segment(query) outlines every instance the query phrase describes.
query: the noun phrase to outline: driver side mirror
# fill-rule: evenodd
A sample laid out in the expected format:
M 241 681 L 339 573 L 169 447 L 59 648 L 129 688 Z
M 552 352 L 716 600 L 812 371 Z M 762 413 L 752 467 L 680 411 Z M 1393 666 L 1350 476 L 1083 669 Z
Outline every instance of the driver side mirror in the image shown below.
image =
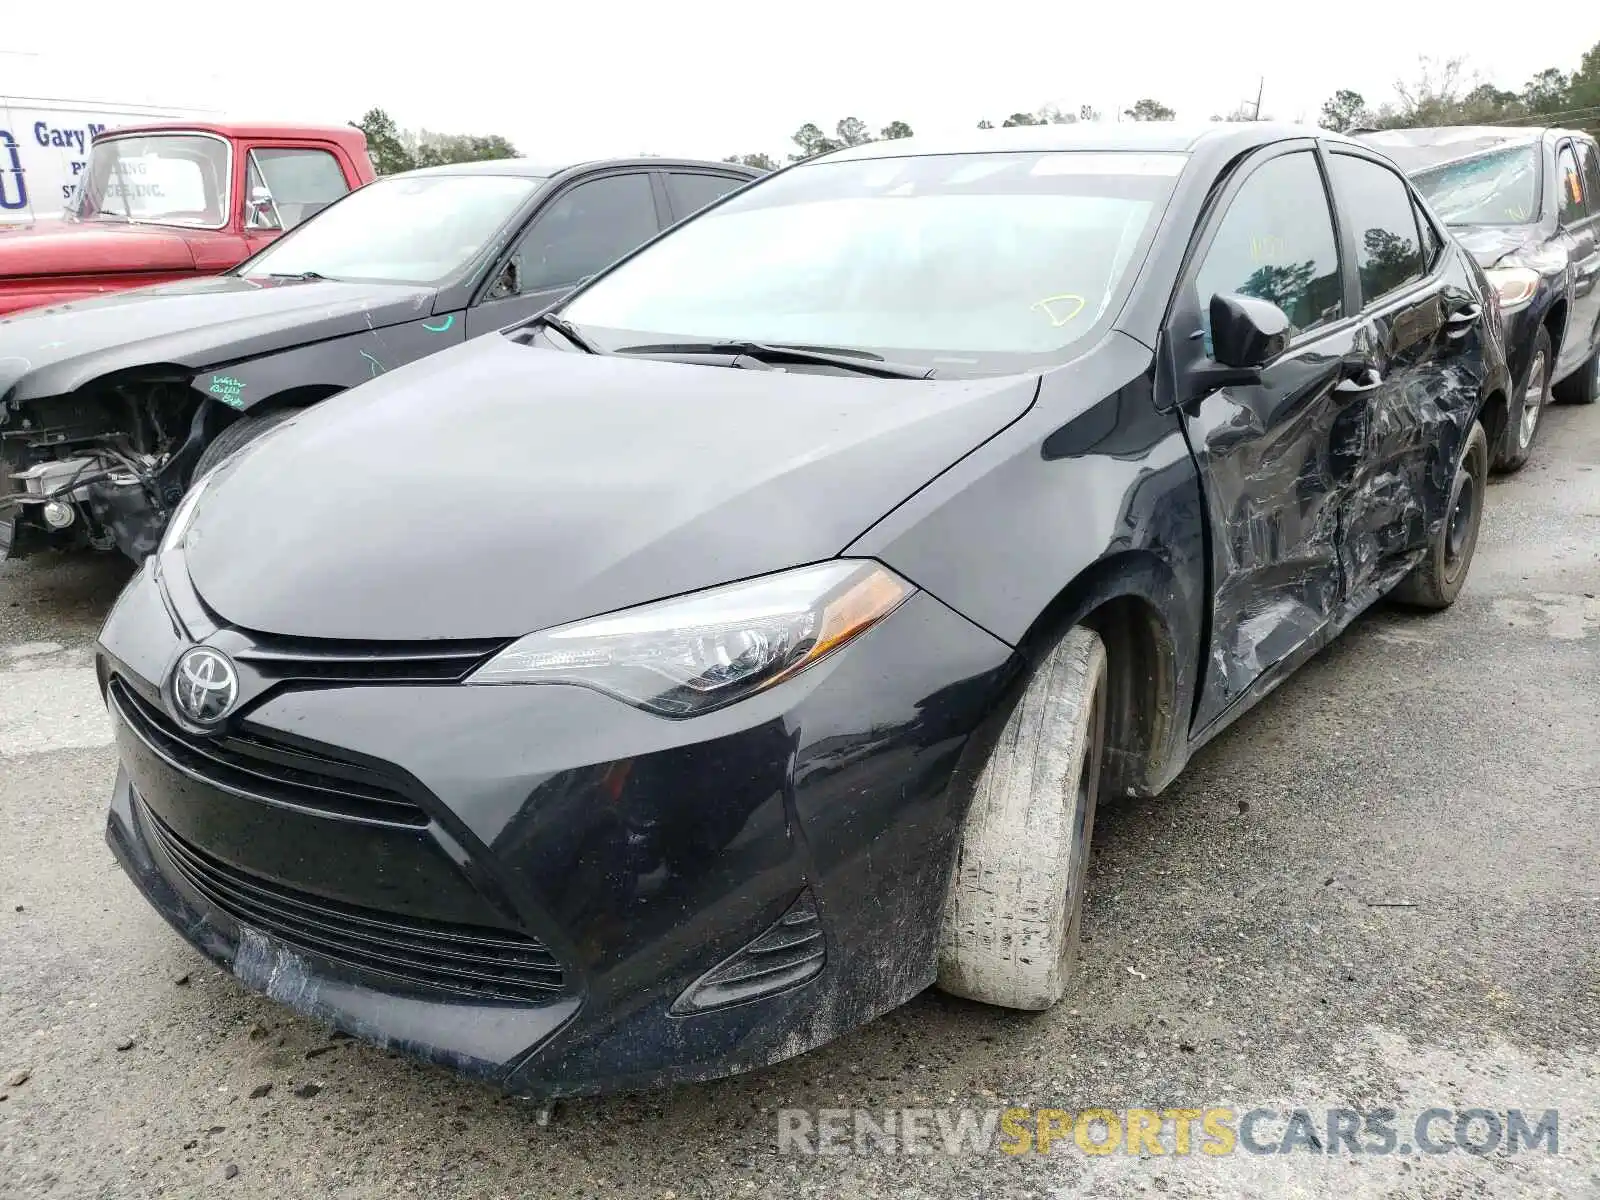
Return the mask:
M 266 188 L 256 188 L 251 193 L 246 210 L 246 226 L 252 229 L 281 229 L 282 225 L 271 194 Z
M 1238 294 L 1217 294 L 1211 298 L 1209 308 L 1213 360 L 1222 367 L 1255 371 L 1283 353 L 1287 347 L 1290 333 L 1290 320 L 1278 306 L 1268 301 Z
M 506 299 L 520 294 L 520 272 L 517 258 L 514 257 L 508 261 L 485 297 L 489 300 Z

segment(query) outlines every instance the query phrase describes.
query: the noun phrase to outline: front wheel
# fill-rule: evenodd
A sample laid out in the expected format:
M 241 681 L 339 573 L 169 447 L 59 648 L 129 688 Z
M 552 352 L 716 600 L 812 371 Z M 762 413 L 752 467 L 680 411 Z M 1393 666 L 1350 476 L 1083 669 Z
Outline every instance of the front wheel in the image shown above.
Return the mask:
M 1393 591 L 1393 598 L 1406 605 L 1429 610 L 1443 610 L 1454 602 L 1466 580 L 1477 541 L 1486 493 L 1489 464 L 1488 442 L 1481 424 L 1474 421 L 1453 478 L 1444 517 L 1430 542 L 1426 555 Z
M 1493 465 L 1498 469 L 1508 472 L 1519 470 L 1529 459 L 1540 420 L 1550 399 L 1550 378 L 1553 359 L 1551 340 L 1547 330 L 1540 327 L 1536 336 L 1526 378 L 1517 401 L 1509 414 L 1504 434 Z
M 1097 633 L 1079 625 L 1070 629 L 1043 660 L 1013 710 L 979 778 L 963 831 L 941 928 L 938 986 L 946 992 L 998 1006 L 1029 1010 L 1047 1009 L 1063 996 L 1074 972 L 1080 920 L 1099 785 L 1106 726 L 1107 657 Z
M 299 409 L 285 408 L 265 412 L 255 416 L 241 416 L 221 431 L 206 447 L 198 460 L 191 476 L 191 481 L 197 481 L 211 469 L 282 422 L 298 414 Z

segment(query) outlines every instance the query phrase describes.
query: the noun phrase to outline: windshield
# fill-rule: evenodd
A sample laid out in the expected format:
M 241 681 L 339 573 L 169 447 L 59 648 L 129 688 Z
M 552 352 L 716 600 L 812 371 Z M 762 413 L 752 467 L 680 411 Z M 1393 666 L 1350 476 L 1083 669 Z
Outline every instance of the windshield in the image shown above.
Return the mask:
M 1537 146 L 1526 144 L 1504 148 L 1414 174 L 1414 183 L 1444 222 L 1453 225 L 1494 225 L 1525 224 L 1539 218 Z
M 204 134 L 117 137 L 94 142 L 70 213 L 81 220 L 118 220 L 212 228 L 225 225 L 229 208 L 229 147 L 225 141 Z
M 315 274 L 335 279 L 432 285 L 441 283 L 482 252 L 543 181 L 529 176 L 401 176 L 375 182 L 354 192 L 279 238 L 236 271 L 247 276 Z
M 942 375 L 1027 370 L 1058 358 L 1115 312 L 1184 161 L 1183 155 L 1062 152 L 943 155 L 809 164 L 778 174 L 689 221 L 582 291 L 561 313 L 609 349 L 677 341 L 742 340 L 864 350 L 894 361 L 929 366 Z

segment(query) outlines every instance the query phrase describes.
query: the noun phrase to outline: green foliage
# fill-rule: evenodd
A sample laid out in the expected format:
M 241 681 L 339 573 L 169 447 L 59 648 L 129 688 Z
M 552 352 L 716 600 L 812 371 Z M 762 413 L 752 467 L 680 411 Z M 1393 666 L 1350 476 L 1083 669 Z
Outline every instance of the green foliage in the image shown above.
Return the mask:
M 425 130 L 415 133 L 399 129 L 384 109 L 373 108 L 358 122 L 349 123 L 364 132 L 376 174 L 387 175 L 416 168 L 463 162 L 492 160 L 519 157 L 518 152 L 507 139 L 499 135 L 438 134 Z
M 1172 121 L 1177 116 L 1174 110 L 1153 99 L 1145 98 L 1139 100 L 1130 108 L 1124 111 L 1125 116 L 1135 121 Z
M 1344 132 L 1372 125 L 1374 118 L 1361 94 L 1349 89 L 1340 89 L 1322 106 L 1320 123 L 1325 128 L 1338 132 Z
M 1016 111 L 1000 123 L 1005 128 L 1054 124 L 1075 123 L 1080 120 L 1098 120 L 1099 113 L 1087 105 L 1081 107 L 1077 113 L 1066 112 L 1054 103 L 1045 105 L 1033 112 Z M 978 129 L 991 129 L 995 127 L 991 121 L 985 119 L 978 122 Z
M 790 161 L 801 161 L 845 147 L 866 144 L 880 139 L 873 136 L 865 122 L 855 117 L 845 117 L 836 123 L 833 137 L 829 137 L 814 123 L 807 122 L 793 134 L 791 139 L 799 149 L 789 155 Z M 879 135 L 884 141 L 912 136 L 913 130 L 905 121 L 895 120 L 884 126 Z
M 723 161 L 747 166 L 769 172 L 778 169 L 779 163 L 766 153 L 762 152 L 757 153 L 727 156 Z

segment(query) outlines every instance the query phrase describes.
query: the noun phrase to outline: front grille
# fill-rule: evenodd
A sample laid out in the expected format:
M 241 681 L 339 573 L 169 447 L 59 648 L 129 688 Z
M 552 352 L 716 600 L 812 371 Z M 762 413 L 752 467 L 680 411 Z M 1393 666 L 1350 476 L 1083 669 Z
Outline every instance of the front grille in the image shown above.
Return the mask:
M 340 818 L 392 825 L 423 827 L 431 821 L 426 811 L 380 772 L 251 734 L 200 737 L 188 733 L 120 678 L 112 677 L 107 690 L 122 719 L 168 764 L 184 774 L 235 795 Z
M 229 651 L 237 662 L 248 664 L 265 678 L 284 683 L 311 682 L 428 684 L 458 682 L 508 644 L 508 639 L 440 642 L 369 642 L 292 638 L 251 632 L 246 635 L 249 645 Z
M 184 841 L 143 803 L 139 811 L 160 850 L 191 889 L 235 921 L 273 937 L 284 945 L 368 973 L 394 979 L 410 986 L 491 1000 L 523 1003 L 547 1001 L 563 987 L 563 968 L 543 943 L 526 935 L 484 927 L 446 924 L 336 902 L 292 889 L 230 866 Z

